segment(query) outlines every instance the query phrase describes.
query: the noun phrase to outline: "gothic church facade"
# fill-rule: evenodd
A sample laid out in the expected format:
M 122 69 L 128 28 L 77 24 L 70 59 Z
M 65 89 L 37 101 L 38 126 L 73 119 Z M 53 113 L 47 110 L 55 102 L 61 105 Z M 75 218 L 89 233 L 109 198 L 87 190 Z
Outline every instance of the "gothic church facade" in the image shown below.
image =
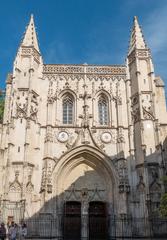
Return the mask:
M 32 15 L 14 61 L 13 72 L 9 74 L 6 83 L 6 92 L 4 117 L 0 132 L 0 168 L 1 217 L 5 222 L 11 218 L 18 222 L 21 218 L 29 219 L 40 214 L 49 214 L 56 218 L 72 214 L 80 214 L 81 218 L 93 214 L 106 214 L 112 216 L 130 216 L 134 218 L 140 218 L 147 217 L 155 213 L 164 187 L 160 180 L 164 173 L 166 165 L 165 156 L 163 156 L 162 146 L 167 134 L 167 119 L 164 84 L 161 78 L 155 76 L 153 63 L 150 51 L 144 39 L 141 28 L 135 16 L 131 33 L 128 53 L 125 65 L 92 65 L 44 64 L 40 51 L 36 34 L 33 16 Z M 88 225 L 82 223 L 82 230 L 81 234 L 86 236 L 90 230 Z M 61 226 L 57 226 L 58 231 L 62 232 Z

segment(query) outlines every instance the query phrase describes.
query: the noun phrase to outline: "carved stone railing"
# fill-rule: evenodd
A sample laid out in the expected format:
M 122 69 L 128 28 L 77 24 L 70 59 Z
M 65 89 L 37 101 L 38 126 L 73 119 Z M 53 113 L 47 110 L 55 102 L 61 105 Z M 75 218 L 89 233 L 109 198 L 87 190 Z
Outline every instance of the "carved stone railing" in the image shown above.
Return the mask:
M 89 74 L 108 75 L 126 75 L 126 67 L 123 65 L 112 65 L 108 66 L 100 65 L 66 65 L 48 64 L 44 64 L 43 69 L 43 74 Z

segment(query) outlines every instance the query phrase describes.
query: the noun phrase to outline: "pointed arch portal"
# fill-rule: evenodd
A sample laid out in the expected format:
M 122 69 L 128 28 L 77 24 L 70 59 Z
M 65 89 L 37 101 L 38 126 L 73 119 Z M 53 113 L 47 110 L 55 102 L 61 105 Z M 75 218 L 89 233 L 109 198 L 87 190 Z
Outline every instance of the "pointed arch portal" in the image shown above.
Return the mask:
M 84 237 L 88 237 L 93 240 L 98 239 L 107 239 L 108 228 L 107 221 L 107 217 L 114 209 L 116 194 L 115 187 L 117 184 L 117 180 L 114 168 L 111 159 L 107 158 L 104 153 L 90 146 L 82 146 L 76 148 L 69 152 L 60 159 L 54 171 L 55 173 L 55 185 L 57 188 L 55 194 L 59 196 L 58 205 L 59 212 L 62 211 L 63 215 L 63 227 L 62 234 L 65 240 L 80 239 Z

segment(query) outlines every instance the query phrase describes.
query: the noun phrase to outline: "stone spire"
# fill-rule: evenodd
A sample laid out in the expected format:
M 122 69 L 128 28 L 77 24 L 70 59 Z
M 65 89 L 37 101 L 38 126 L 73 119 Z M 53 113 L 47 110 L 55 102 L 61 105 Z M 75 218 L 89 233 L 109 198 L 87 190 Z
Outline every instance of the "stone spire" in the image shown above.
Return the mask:
M 128 53 L 129 54 L 135 49 L 146 49 L 147 47 L 146 42 L 145 42 L 141 27 L 140 26 L 138 22 L 138 20 L 136 16 L 134 18 L 133 25 L 131 33 L 129 48 Z
M 32 46 L 39 52 L 40 52 L 38 44 L 37 35 L 35 28 L 34 19 L 32 13 L 31 16 L 30 21 L 27 27 L 22 41 L 21 46 L 30 46 L 28 47 Z

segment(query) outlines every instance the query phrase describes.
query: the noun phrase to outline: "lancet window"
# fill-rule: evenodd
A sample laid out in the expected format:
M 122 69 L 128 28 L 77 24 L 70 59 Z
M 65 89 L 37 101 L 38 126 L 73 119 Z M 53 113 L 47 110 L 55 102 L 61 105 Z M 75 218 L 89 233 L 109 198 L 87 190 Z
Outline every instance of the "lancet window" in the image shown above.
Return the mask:
M 108 107 L 108 99 L 105 97 L 107 96 L 101 95 L 98 101 L 98 107 L 99 123 L 101 125 L 108 125 L 109 120 Z
M 63 124 L 73 124 L 74 116 L 73 117 L 74 113 L 74 101 L 73 97 L 69 94 L 68 94 L 64 96 L 63 101 Z

